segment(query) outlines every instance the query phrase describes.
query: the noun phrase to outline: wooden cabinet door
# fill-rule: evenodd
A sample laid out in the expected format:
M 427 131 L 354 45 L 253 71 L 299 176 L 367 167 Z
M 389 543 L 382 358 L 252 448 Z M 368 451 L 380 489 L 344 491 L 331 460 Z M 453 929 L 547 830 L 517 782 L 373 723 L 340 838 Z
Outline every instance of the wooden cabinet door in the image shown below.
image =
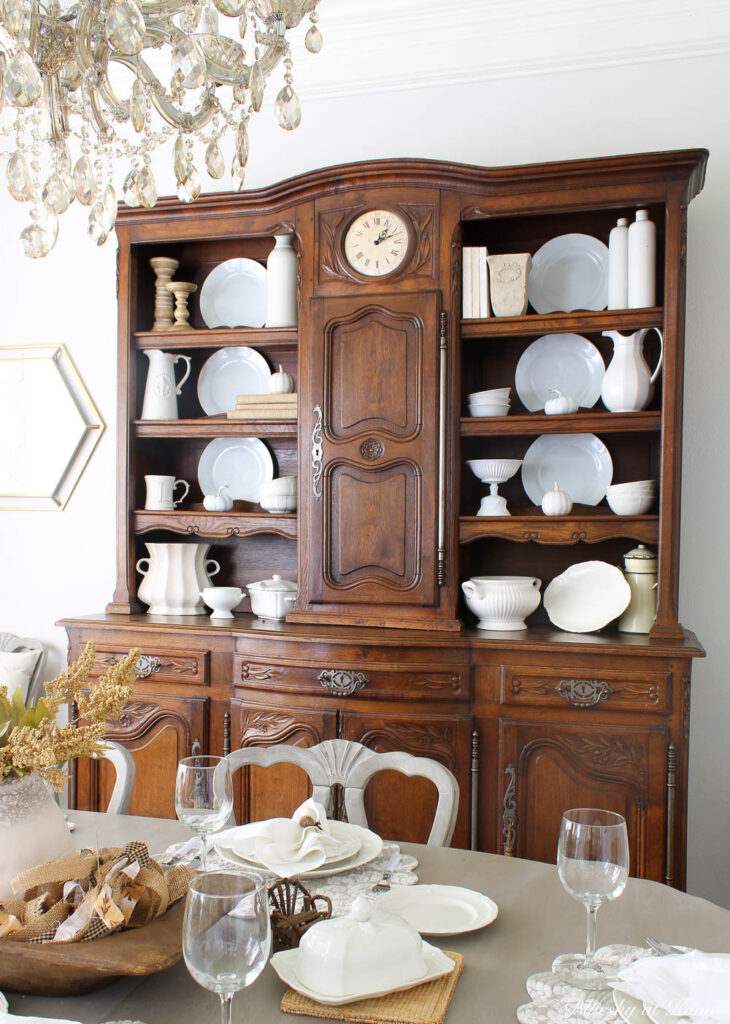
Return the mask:
M 549 722 L 504 720 L 500 722 L 501 819 L 496 849 L 521 857 L 554 863 L 562 813 L 572 807 L 597 807 L 615 811 L 627 818 L 632 875 L 663 882 L 666 844 L 665 828 L 667 732 L 663 727 L 648 728 L 600 724 L 588 727 Z
M 313 300 L 306 415 L 313 417 L 306 533 L 308 537 L 302 574 L 306 584 L 297 611 L 320 612 L 322 618 L 371 624 L 417 624 L 439 606 L 438 563 L 439 292 Z
M 287 704 L 281 708 L 234 699 L 230 703 L 232 748 L 255 746 L 268 746 L 284 743 L 307 747 L 336 737 L 337 712 Z M 289 817 L 298 806 L 311 795 L 311 784 L 306 774 L 295 766 L 282 764 L 264 768 L 250 766 L 242 769 L 235 780 L 236 800 L 236 820 L 241 823 L 275 817 Z
M 429 757 L 447 766 L 456 776 L 460 789 L 460 807 L 452 847 L 467 848 L 469 838 L 469 816 L 471 720 L 470 716 L 417 714 L 392 716 L 366 712 L 342 711 L 340 715 L 340 736 L 344 739 L 356 741 L 378 752 L 403 751 L 419 756 Z M 437 795 L 434 785 L 429 780 L 416 777 L 410 778 L 394 771 L 385 771 L 376 775 L 367 786 L 365 797 L 366 814 L 370 827 L 383 837 L 412 842 L 426 843 L 437 804 Z
M 134 754 L 136 773 L 129 814 L 168 818 L 175 818 L 174 790 L 177 764 L 180 759 L 208 749 L 208 699 L 199 697 L 166 696 L 140 697 L 129 702 L 118 720 L 111 727 L 105 737 L 122 744 Z M 114 768 L 105 762 L 83 758 L 78 760 L 77 806 L 84 809 L 105 811 L 114 783 Z

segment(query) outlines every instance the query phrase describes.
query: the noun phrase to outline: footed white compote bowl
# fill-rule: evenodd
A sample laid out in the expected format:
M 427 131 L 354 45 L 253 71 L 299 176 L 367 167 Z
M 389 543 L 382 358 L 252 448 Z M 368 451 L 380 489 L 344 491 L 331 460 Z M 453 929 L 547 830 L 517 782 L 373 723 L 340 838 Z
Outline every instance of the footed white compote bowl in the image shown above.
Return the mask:
M 243 589 L 236 587 L 207 587 L 200 594 L 203 600 L 212 610 L 210 618 L 229 619 L 233 618 L 232 610 L 243 600 Z
M 490 494 L 482 499 L 477 516 L 509 516 L 506 499 L 498 494 L 498 485 L 506 482 L 514 476 L 522 464 L 522 459 L 483 459 L 481 460 L 468 460 L 468 464 L 474 473 L 481 481 L 490 485 Z

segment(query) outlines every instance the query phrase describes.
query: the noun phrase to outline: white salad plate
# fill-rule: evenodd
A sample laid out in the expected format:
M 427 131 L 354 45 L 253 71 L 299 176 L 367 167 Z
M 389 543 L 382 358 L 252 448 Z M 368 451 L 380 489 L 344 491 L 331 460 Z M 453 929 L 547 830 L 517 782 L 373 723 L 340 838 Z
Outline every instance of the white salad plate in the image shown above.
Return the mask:
M 648 1015 L 642 1002 L 636 998 L 618 990 L 614 990 L 613 997 L 616 1008 L 621 1017 L 626 1024 L 651 1024 L 651 1019 Z
M 532 443 L 525 454 L 521 470 L 524 489 L 534 505 L 539 506 L 545 494 L 558 483 L 559 489 L 568 493 L 574 504 L 596 505 L 606 496 L 606 491 L 612 480 L 613 464 L 609 451 L 600 439 L 593 434 L 542 435 Z
M 223 486 L 227 486 L 226 496 L 234 500 L 243 500 L 258 503 L 260 486 L 263 482 L 272 480 L 274 475 L 273 460 L 265 444 L 259 438 L 226 438 L 220 437 L 211 441 L 202 452 L 198 465 L 198 479 L 203 495 L 216 494 Z
M 268 394 L 271 371 L 264 357 L 254 349 L 248 347 L 223 348 L 215 352 L 207 359 L 200 372 L 197 384 L 198 399 L 206 415 L 218 415 L 234 409 L 238 395 Z
M 628 606 L 631 596 L 631 590 L 623 573 L 617 567 L 601 561 L 588 561 L 572 565 L 552 580 L 544 592 L 543 604 L 551 622 L 562 630 L 581 633 L 600 629 L 619 616 Z
M 299 979 L 297 972 L 299 949 L 284 950 L 276 953 L 271 957 L 271 964 L 282 981 L 296 991 L 321 1004 L 337 1006 L 362 999 L 379 997 L 394 992 L 403 991 L 437 979 L 450 973 L 454 968 L 455 964 L 443 951 L 423 941 L 423 953 L 427 972 L 421 977 L 400 985 L 383 989 L 366 988 L 346 996 L 331 996 L 322 994 L 305 986 Z
M 200 294 L 200 309 L 203 320 L 208 328 L 223 327 L 261 327 L 265 324 L 267 305 L 267 269 L 256 261 L 246 258 L 234 258 L 218 264 L 208 275 L 203 283 Z
M 599 351 L 588 339 L 576 334 L 554 334 L 540 337 L 528 346 L 522 354 L 516 368 L 515 379 L 516 390 L 524 406 L 531 412 L 543 410 L 547 401 L 554 397 L 555 390 L 576 400 L 581 407 L 592 408 L 600 397 L 602 384 L 605 373 L 605 365 Z
M 562 311 L 567 312 L 580 309 L 601 310 L 607 307 L 608 273 L 608 248 L 602 241 L 592 236 L 578 233 L 572 233 L 555 237 L 546 243 L 534 254 L 528 281 L 528 296 L 530 304 L 540 314 Z
M 340 837 L 348 832 L 359 839 L 361 845 L 355 854 L 343 860 L 323 864 L 319 868 L 303 872 L 297 877 L 306 878 L 317 878 L 342 873 L 367 864 L 378 856 L 382 849 L 382 839 L 370 830 L 350 823 L 330 821 L 330 825 L 336 827 L 333 831 Z M 243 835 L 245 829 L 250 836 L 261 823 L 253 822 L 248 824 L 226 830 L 213 837 L 215 848 L 222 858 L 238 866 L 271 873 L 267 867 L 256 867 L 254 863 L 241 857 L 234 852 L 231 843 Z
M 394 888 L 378 897 L 378 907 L 397 913 L 422 934 L 438 936 L 454 935 L 477 930 L 493 922 L 498 914 L 498 907 L 490 898 L 476 891 L 456 886 L 433 884 L 416 885 Z
M 326 856 L 324 865 L 331 865 L 351 858 L 359 852 L 362 844 L 362 838 L 350 828 L 348 823 L 333 820 L 328 823 L 331 836 L 340 843 L 340 851 L 332 856 Z M 255 825 L 261 823 L 253 823 L 254 827 L 242 826 L 243 831 L 238 832 L 235 838 L 230 839 L 226 845 L 237 857 L 250 862 L 260 868 L 265 868 L 264 864 L 244 851 L 249 847 L 252 835 L 256 835 L 258 831 Z M 291 823 L 291 819 L 279 818 L 270 821 Z

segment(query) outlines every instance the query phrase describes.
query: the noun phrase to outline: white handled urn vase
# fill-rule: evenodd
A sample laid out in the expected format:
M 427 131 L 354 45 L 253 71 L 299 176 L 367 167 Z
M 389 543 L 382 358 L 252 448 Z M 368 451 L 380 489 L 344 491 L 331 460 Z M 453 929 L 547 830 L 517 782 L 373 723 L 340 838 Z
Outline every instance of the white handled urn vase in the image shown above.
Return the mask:
M 159 350 L 144 350 L 150 362 L 145 388 L 141 418 L 146 419 L 165 420 L 178 418 L 177 396 L 181 395 L 181 390 L 191 371 L 191 358 L 181 354 L 176 355 Z M 179 361 L 186 362 L 186 370 L 178 383 L 175 379 L 175 364 Z
M 148 605 L 148 614 L 175 615 L 196 615 L 206 612 L 200 593 L 211 585 L 212 577 L 220 571 L 220 563 L 206 557 L 210 548 L 210 544 L 160 543 L 146 543 L 149 557 L 139 559 L 135 566 L 144 578 L 138 589 L 139 600 Z
M 645 328 L 637 331 L 630 335 L 624 335 L 617 331 L 604 331 L 602 335 L 612 339 L 614 347 L 613 357 L 605 373 L 601 391 L 601 397 L 605 406 L 609 411 L 618 413 L 640 411 L 648 406 L 653 396 L 654 384 L 662 365 L 663 357 L 663 335 L 657 328 Z M 655 370 L 651 373 L 643 353 L 644 338 L 650 330 L 655 330 L 660 340 L 660 355 Z
M 468 607 L 478 618 L 477 629 L 510 631 L 526 629 L 525 618 L 537 609 L 541 599 L 540 589 L 542 582 L 539 578 L 526 576 L 480 576 L 464 581 L 461 585 Z

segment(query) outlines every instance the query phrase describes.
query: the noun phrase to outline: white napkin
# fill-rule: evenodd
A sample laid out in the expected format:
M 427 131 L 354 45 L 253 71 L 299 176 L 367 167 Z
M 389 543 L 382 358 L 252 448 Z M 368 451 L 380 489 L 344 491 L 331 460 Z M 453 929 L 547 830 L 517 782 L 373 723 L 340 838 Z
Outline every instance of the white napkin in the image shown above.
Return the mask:
M 611 986 L 650 1005 L 656 1006 L 676 1016 L 689 1018 L 692 1024 L 730 1024 L 730 954 L 710 954 L 696 951 L 685 954 L 643 958 L 622 969 Z
M 333 835 L 323 806 L 310 798 L 297 808 L 291 819 L 272 819 L 261 822 L 255 832 L 232 842 L 231 847 L 239 856 L 258 861 L 281 877 L 289 877 L 318 868 L 326 861 L 346 851 L 346 845 Z
M 8 1011 L 8 1003 L 1 991 L 0 993 L 0 1024 L 15 1024 L 15 1022 L 20 1022 L 20 1024 L 80 1024 L 80 1022 L 69 1021 L 61 1019 L 44 1018 L 40 1017 L 12 1015 Z

